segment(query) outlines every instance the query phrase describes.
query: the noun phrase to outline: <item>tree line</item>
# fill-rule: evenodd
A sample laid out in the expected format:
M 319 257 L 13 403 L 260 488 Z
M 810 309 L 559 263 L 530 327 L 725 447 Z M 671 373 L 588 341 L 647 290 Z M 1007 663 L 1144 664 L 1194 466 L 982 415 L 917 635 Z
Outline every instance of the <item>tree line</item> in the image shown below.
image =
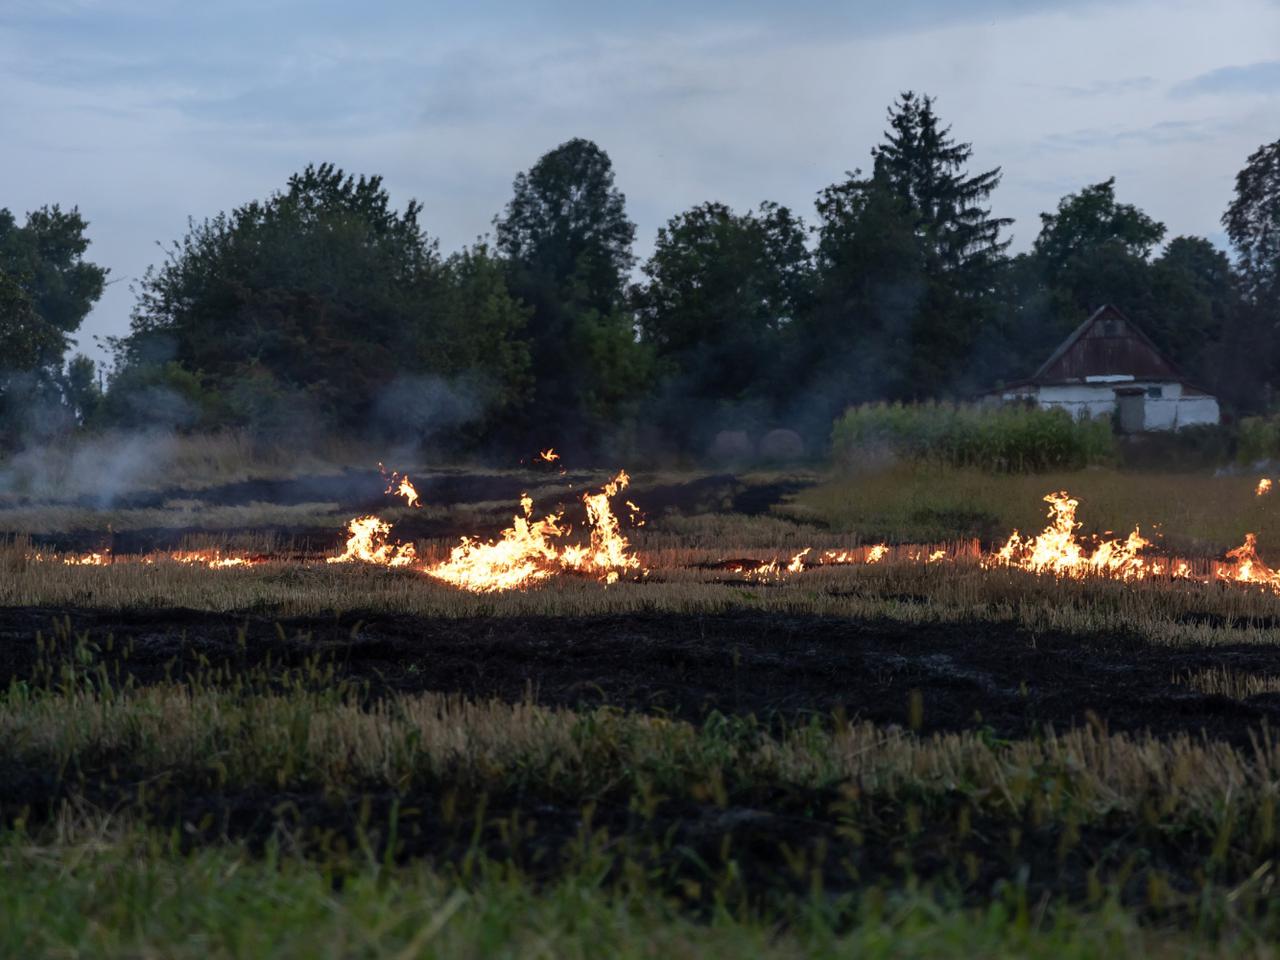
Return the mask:
M 196 222 L 139 281 L 129 334 L 111 341 L 116 363 L 104 383 L 82 354 L 66 360 L 75 331 L 104 288 L 107 272 L 86 259 L 85 221 L 77 210 L 43 207 L 22 222 L 0 210 L 0 427 L 7 441 L 96 426 L 246 427 L 267 438 L 301 442 L 313 431 L 358 431 L 467 449 L 525 449 L 533 438 L 583 452 L 621 445 L 652 451 L 698 452 L 718 430 L 789 427 L 822 444 L 837 412 L 861 401 L 960 398 L 1030 373 L 1096 305 L 1113 302 L 1133 318 L 1191 379 L 1216 393 L 1237 413 L 1269 410 L 1280 361 L 1275 334 L 1280 276 L 1280 140 L 1261 147 L 1247 160 L 1223 220 L 1236 260 L 1200 236 L 1167 237 L 1165 225 L 1118 197 L 1115 179 L 1085 186 L 1045 213 L 1030 251 L 1009 255 L 1009 220 L 994 216 L 989 204 L 1002 170 L 970 171 L 973 147 L 953 137 L 930 97 L 907 92 L 888 109 L 888 127 L 868 166 L 819 191 L 811 222 L 773 201 L 743 212 L 709 201 L 675 215 L 658 232 L 652 256 L 637 264 L 634 225 L 605 150 L 583 138 L 562 143 L 517 177 L 491 238 L 446 255 L 423 225 L 418 201 L 396 210 L 379 176 L 354 176 L 329 164 L 309 166 L 269 197 Z

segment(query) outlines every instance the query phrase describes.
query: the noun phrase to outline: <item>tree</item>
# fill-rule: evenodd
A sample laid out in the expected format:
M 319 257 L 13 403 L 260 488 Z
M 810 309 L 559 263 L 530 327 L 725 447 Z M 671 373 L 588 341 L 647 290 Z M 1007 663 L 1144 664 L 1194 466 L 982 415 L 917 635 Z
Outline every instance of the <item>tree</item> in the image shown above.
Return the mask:
M 654 253 L 642 268 L 649 282 L 634 293 L 643 341 L 651 344 L 673 393 L 682 401 L 742 403 L 757 399 L 767 400 L 782 386 L 778 361 L 785 329 L 808 308 L 812 285 L 812 257 L 805 244 L 805 225 L 785 207 L 766 202 L 755 212 L 737 215 L 721 203 L 705 203 L 670 219 L 659 231 Z
M 533 310 L 528 327 L 534 383 L 533 401 L 526 419 L 569 443 L 592 443 L 588 438 L 615 420 L 627 400 L 637 394 L 647 379 L 646 355 L 636 342 L 633 323 L 624 297 L 627 276 L 635 261 L 631 249 L 636 226 L 626 217 L 624 195 L 615 187 L 612 165 L 607 154 L 591 141 L 573 138 L 541 157 L 530 170 L 515 176 L 512 198 L 496 225 L 497 248 L 510 260 L 510 288 Z
M 935 112 L 933 99 L 907 91 L 890 107 L 884 141 L 872 150 L 873 168 L 869 178 L 855 172 L 818 196 L 820 300 L 806 336 L 818 362 L 829 369 L 823 378 L 832 402 L 878 398 L 909 399 L 951 394 L 973 385 L 976 352 L 997 314 L 995 297 L 1008 243 L 1000 234 L 1012 221 L 992 216 L 987 200 L 1000 181 L 1000 168 L 970 174 L 966 168 L 974 152 L 970 144 L 956 141 Z
M 1061 199 L 1056 213 L 1041 213 L 1042 228 L 1032 248 L 1050 284 L 1056 286 L 1078 257 L 1091 255 L 1100 250 L 1112 256 L 1120 255 L 1145 261 L 1163 238 L 1166 228 L 1135 206 L 1116 202 L 1115 177 L 1110 178 Z
M 1280 286 L 1280 140 L 1262 146 L 1249 156 L 1246 166 L 1237 174 L 1235 196 L 1221 220 L 1238 255 L 1246 292 L 1255 301 L 1274 296 Z
M 988 292 L 1010 242 L 999 235 L 1013 220 L 992 217 L 990 208 L 984 205 L 1001 180 L 1000 167 L 971 175 L 964 168 L 973 155 L 972 144 L 956 142 L 933 110 L 933 98 L 906 91 L 889 110 L 890 130 L 885 132 L 885 141 L 872 151 L 876 172 L 910 211 L 926 255 L 926 271 L 950 275 L 950 286 L 963 296 L 978 297 Z
M 76 208 L 64 212 L 57 204 L 29 212 L 24 226 L 19 226 L 9 209 L 0 209 L 0 274 L 7 278 L 7 286 L 20 289 L 30 311 L 21 322 L 34 323 L 43 329 L 30 335 L 41 344 L 36 357 L 24 359 L 30 369 L 37 367 L 59 368 L 71 338 L 103 291 L 108 270 L 83 259 L 90 242 L 85 234 L 88 224 Z M 12 302 L 12 290 L 6 296 Z
M 816 286 L 813 306 L 789 328 L 787 355 L 792 382 L 805 384 L 786 419 L 808 434 L 812 442 L 825 443 L 834 417 L 849 404 L 887 398 L 900 399 L 912 395 L 913 325 L 926 288 L 925 255 L 912 210 L 880 170 L 866 178 L 856 169 L 841 183 L 827 187 L 817 196 L 818 242 L 815 257 Z
M 1242 302 L 1231 322 L 1226 339 L 1226 380 L 1243 393 L 1242 407 L 1253 410 L 1267 410 L 1273 405 L 1273 386 L 1280 371 L 1278 328 L 1280 324 L 1280 188 L 1280 140 L 1259 147 L 1248 159 L 1246 166 L 1237 174 L 1235 195 L 1222 220 L 1238 258 Z
M 1100 305 L 1112 302 L 1151 334 L 1162 349 L 1169 347 L 1154 330 L 1160 325 L 1149 257 L 1165 235 L 1165 227 L 1135 206 L 1116 201 L 1114 177 L 1061 198 L 1054 213 L 1041 213 L 1041 228 L 1030 253 L 1016 258 L 1006 282 L 1004 324 L 1009 339 L 1020 347 L 1018 362 L 1005 375 L 1026 375 L 1038 365 L 1054 347 Z
M 1205 238 L 1183 236 L 1172 239 L 1158 257 L 1152 257 L 1167 232 L 1165 226 L 1135 206 L 1117 201 L 1114 177 L 1062 197 L 1055 212 L 1041 214 L 1042 227 L 1030 253 L 1015 259 L 1005 287 L 1007 340 L 1014 358 L 1006 365 L 1004 376 L 1025 375 L 1035 369 L 1058 343 L 1103 303 L 1115 304 L 1151 337 L 1159 349 L 1190 377 L 1212 387 L 1220 384 L 1223 361 L 1221 341 L 1236 305 L 1235 279 L 1228 259 Z
M 355 427 L 367 424 L 388 384 L 399 375 L 478 376 L 493 384 L 497 405 L 510 401 L 507 385 L 524 377 L 522 354 L 509 346 L 520 334 L 525 318 L 489 269 L 487 294 L 479 305 L 457 295 L 456 285 L 475 287 L 475 270 L 440 261 L 435 244 L 417 222 L 422 206 L 413 200 L 396 212 L 379 176 L 356 178 L 327 163 L 291 176 L 284 191 L 194 224 L 164 264 L 146 272 L 129 336 L 121 345 L 122 366 L 152 366 L 156 373 L 126 377 L 121 384 L 151 391 L 173 381 L 186 404 L 199 397 L 204 421 L 246 423 L 294 433 L 309 413 L 329 424 Z M 167 369 L 170 362 L 197 378 L 199 390 Z M 471 308 L 484 307 L 481 322 L 472 322 Z M 134 404 L 112 403 L 110 409 L 134 411 Z M 463 261 L 477 266 L 485 256 L 478 254 Z
M 103 291 L 108 270 L 83 259 L 89 243 L 85 233 L 88 225 L 75 208 L 66 212 L 54 204 L 29 213 L 20 227 L 9 210 L 0 208 L 0 418 L 7 443 L 33 432 L 43 434 L 67 428 L 76 422 L 67 380 L 62 373 L 63 359 L 74 334 Z

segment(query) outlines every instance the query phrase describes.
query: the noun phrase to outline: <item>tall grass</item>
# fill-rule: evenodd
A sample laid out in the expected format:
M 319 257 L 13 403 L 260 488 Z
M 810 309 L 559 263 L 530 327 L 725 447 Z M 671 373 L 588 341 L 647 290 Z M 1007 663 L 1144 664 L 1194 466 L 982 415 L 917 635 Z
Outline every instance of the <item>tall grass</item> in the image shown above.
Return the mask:
M 835 458 L 849 462 L 887 457 L 1002 472 L 1035 472 L 1078 468 L 1114 460 L 1116 447 L 1110 421 L 1104 418 L 1076 419 L 1064 411 L 1021 406 L 990 406 L 929 403 L 912 405 L 876 403 L 850 408 L 834 425 L 832 442 Z

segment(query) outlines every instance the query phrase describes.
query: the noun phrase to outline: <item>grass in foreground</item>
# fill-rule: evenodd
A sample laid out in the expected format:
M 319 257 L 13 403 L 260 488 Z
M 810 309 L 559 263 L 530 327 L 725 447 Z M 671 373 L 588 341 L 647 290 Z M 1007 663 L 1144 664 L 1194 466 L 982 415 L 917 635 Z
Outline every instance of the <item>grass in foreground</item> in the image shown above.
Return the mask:
M 59 956 L 204 958 L 419 958 L 586 957 L 661 958 L 735 957 L 775 960 L 825 956 L 967 958 L 976 956 L 1067 957 L 1271 957 L 1273 948 L 1245 926 L 1212 940 L 1181 931 L 1144 929 L 1112 901 L 1088 912 L 1045 910 L 1012 891 L 985 909 L 943 907 L 927 896 L 869 894 L 841 905 L 816 896 L 783 929 L 769 916 L 742 917 L 718 910 L 701 923 L 650 896 L 609 893 L 587 872 L 538 888 L 492 864 L 478 865 L 476 878 L 465 887 L 423 865 L 391 868 L 376 862 L 345 878 L 339 890 L 322 866 L 273 855 L 258 858 L 231 844 L 183 854 L 165 837 L 107 826 L 70 830 L 48 843 L 13 834 L 0 841 L 0 952 L 7 956 Z

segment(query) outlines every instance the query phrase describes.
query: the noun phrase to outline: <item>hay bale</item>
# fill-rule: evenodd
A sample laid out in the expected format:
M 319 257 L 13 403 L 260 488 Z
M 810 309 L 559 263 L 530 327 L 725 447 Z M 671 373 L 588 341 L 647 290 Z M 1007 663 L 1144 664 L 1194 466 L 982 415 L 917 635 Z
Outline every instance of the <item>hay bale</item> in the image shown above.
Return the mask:
M 774 429 L 765 434 L 759 445 L 759 454 L 761 459 L 773 461 L 795 461 L 803 458 L 805 454 L 805 447 L 803 439 L 797 432 L 789 429 Z
M 711 460 L 721 463 L 735 463 L 751 460 L 754 456 L 755 450 L 750 438 L 746 431 L 734 430 L 723 430 L 717 433 L 708 450 L 708 455 Z

